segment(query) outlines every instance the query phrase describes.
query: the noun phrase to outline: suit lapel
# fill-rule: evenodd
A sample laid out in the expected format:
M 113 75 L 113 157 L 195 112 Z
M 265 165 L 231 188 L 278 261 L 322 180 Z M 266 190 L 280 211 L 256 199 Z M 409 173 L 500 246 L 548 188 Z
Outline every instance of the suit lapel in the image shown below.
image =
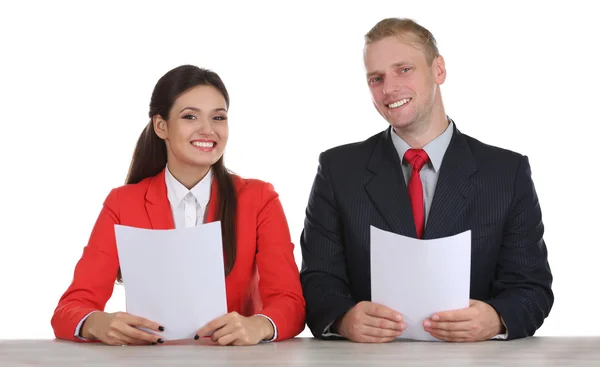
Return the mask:
M 145 206 L 151 223 L 152 229 L 175 229 L 170 203 L 168 199 L 167 189 L 165 179 L 165 169 L 160 173 L 151 179 L 146 195 L 146 201 Z M 218 189 L 217 180 L 213 177 L 211 185 L 211 191 L 210 198 L 206 212 L 206 218 L 205 222 L 208 223 L 220 220 L 217 206 Z M 234 181 L 238 190 L 238 182 Z
M 416 237 L 416 231 L 410 201 L 401 167 L 400 160 L 391 140 L 390 133 L 391 129 L 388 129 L 382 133 L 370 159 L 367 167 L 374 175 L 372 179 L 364 186 L 369 196 L 384 219 L 389 226 L 392 232 L 403 235 L 412 237 Z
M 433 239 L 455 234 L 456 233 L 452 233 L 456 220 L 461 217 L 471 200 L 475 191 L 475 186 L 469 179 L 477 170 L 476 163 L 465 138 L 455 127 L 453 135 L 443 160 L 440 170 L 439 175 L 424 234 L 424 239 Z
M 147 190 L 145 207 L 151 223 L 152 229 L 174 229 L 174 224 L 170 205 L 167 194 L 167 190 L 165 180 L 165 170 L 163 169 L 160 173 L 152 178 Z

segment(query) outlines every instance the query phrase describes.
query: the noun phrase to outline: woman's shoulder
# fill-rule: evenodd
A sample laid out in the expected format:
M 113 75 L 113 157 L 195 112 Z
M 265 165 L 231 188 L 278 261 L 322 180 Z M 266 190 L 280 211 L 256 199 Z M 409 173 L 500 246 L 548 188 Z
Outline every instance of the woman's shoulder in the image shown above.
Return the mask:
M 236 174 L 231 174 L 233 181 L 240 199 L 245 197 L 252 198 L 257 200 L 264 199 L 270 196 L 277 195 L 274 188 L 273 184 L 267 181 L 255 178 L 242 177 Z
M 135 202 L 145 198 L 148 193 L 151 184 L 153 180 L 155 180 L 157 176 L 153 176 L 142 179 L 140 182 L 136 183 L 125 184 L 120 186 L 114 187 L 110 192 L 106 200 L 109 202 L 111 201 L 126 202 Z
M 134 195 L 137 193 L 145 193 L 150 185 L 152 181 L 157 176 L 152 176 L 143 179 L 137 183 L 125 184 L 114 188 L 113 191 L 117 191 L 120 194 L 129 194 Z

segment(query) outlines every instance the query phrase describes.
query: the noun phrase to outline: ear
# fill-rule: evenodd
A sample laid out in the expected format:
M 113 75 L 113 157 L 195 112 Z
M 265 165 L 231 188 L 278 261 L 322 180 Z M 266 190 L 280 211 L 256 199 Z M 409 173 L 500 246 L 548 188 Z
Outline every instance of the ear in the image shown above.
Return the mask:
M 168 128 L 167 123 L 160 115 L 156 115 L 152 117 L 153 123 L 153 127 L 155 132 L 161 139 L 165 140 L 168 136 Z
M 446 71 L 445 62 L 444 58 L 440 55 L 433 60 L 432 67 L 432 69 L 434 74 L 434 78 L 437 84 L 440 85 L 444 83 L 446 78 Z

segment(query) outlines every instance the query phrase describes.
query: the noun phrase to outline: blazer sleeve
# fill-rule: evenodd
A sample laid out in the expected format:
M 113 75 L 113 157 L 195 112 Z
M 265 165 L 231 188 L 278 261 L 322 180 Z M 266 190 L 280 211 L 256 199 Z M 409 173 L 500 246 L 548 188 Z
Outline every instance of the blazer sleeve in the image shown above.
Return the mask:
M 522 157 L 515 180 L 514 196 L 508 220 L 505 227 L 502 246 L 498 256 L 496 279 L 493 284 L 492 291 L 493 298 L 488 303 L 497 311 L 504 321 L 508 335 L 507 339 L 515 339 L 533 335 L 548 315 L 553 304 L 554 298 L 551 286 L 553 279 L 547 257 L 547 249 L 543 238 L 544 228 L 540 206 L 531 176 L 530 166 L 527 157 Z
M 98 340 L 81 340 L 74 335 L 78 323 L 88 314 L 93 311 L 103 311 L 106 304 L 113 292 L 119 265 L 114 230 L 114 224 L 119 224 L 119 210 L 117 192 L 113 189 L 106 199 L 94 226 L 88 244 L 84 248 L 82 256 L 76 265 L 72 282 L 60 299 L 51 320 L 52 327 L 56 338 L 80 342 L 89 342 Z
M 318 338 L 325 338 L 324 332 L 335 320 L 342 316 L 356 304 L 350 294 L 346 263 L 340 214 L 336 205 L 336 201 L 329 171 L 326 160 L 326 153 L 322 153 L 319 158 L 319 165 L 309 198 L 301 241 L 303 263 L 301 274 L 301 281 L 307 306 L 307 324 L 314 336 Z
M 260 313 L 269 317 L 277 327 L 277 336 L 275 340 L 281 340 L 295 337 L 304 329 L 305 321 L 305 303 L 300 284 L 298 267 L 295 261 L 288 223 L 278 196 L 271 184 L 264 183 L 261 192 L 261 205 L 257 217 L 257 247 L 256 260 L 259 276 L 259 291 L 263 307 Z

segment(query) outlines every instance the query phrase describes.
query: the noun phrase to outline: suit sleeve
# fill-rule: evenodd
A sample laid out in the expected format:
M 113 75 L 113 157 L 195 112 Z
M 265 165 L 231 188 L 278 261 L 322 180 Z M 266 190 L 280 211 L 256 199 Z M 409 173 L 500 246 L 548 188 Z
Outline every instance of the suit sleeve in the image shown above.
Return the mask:
M 257 224 L 257 247 L 256 260 L 259 276 L 259 287 L 263 308 L 260 313 L 270 318 L 275 325 L 277 332 L 276 341 L 295 337 L 303 330 L 305 323 L 305 303 L 299 279 L 298 267 L 295 261 L 288 223 L 278 196 L 271 184 L 264 184 L 261 195 L 261 208 L 258 213 Z
M 325 338 L 326 329 L 337 319 L 342 316 L 356 304 L 350 294 L 344 251 L 342 228 L 340 216 L 337 206 L 325 152 L 319 156 L 319 165 L 309 198 L 301 241 L 303 263 L 301 274 L 301 281 L 307 305 L 307 324 L 314 336 L 318 338 Z
M 553 279 L 547 257 L 547 249 L 543 238 L 544 228 L 540 206 L 531 176 L 531 171 L 527 157 L 522 157 L 515 181 L 514 196 L 509 216 L 504 231 L 503 242 L 498 257 L 496 276 L 492 291 L 493 299 L 488 302 L 497 311 L 504 321 L 507 329 L 508 339 L 515 339 L 533 335 L 548 315 L 553 304 L 554 299 L 551 287 Z
M 119 224 L 117 192 L 113 190 L 106 199 L 94 226 L 88 244 L 84 248 L 82 256 L 76 265 L 72 282 L 60 299 L 52 317 L 51 323 L 55 336 L 60 339 L 70 340 L 80 342 L 88 342 L 97 340 L 85 340 L 75 337 L 75 331 L 78 324 L 85 316 L 94 311 L 103 311 L 106 304 L 112 295 L 119 265 L 114 230 L 114 224 Z

